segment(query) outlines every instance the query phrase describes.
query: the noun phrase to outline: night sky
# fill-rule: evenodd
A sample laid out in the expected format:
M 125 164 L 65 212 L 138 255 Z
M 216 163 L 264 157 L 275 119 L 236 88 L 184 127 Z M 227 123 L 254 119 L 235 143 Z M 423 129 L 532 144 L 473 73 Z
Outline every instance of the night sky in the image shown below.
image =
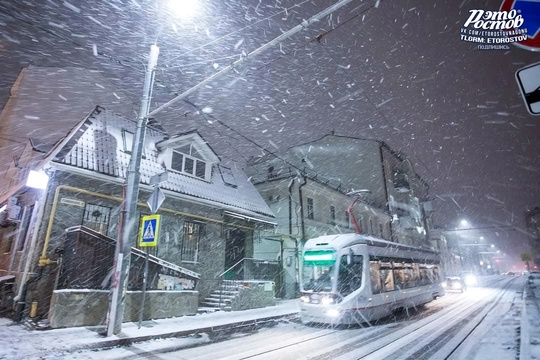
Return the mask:
M 483 236 L 509 253 L 527 250 L 524 216 L 527 210 L 540 205 L 540 116 L 528 115 L 515 78 L 518 69 L 540 61 L 540 54 L 513 46 L 508 50 L 478 50 L 475 44 L 460 41 L 460 31 L 471 9 L 498 10 L 502 1 L 455 1 L 448 2 L 383 0 L 379 1 L 355 1 L 234 71 L 156 116 L 170 134 L 197 129 L 221 157 L 245 161 L 250 156 L 264 153 L 261 147 L 273 151 L 311 141 L 330 133 L 384 141 L 393 148 L 406 154 L 415 165 L 416 170 L 429 184 L 436 211 L 435 221 L 440 227 L 453 228 L 462 217 L 481 230 L 462 232 L 470 238 Z M 11 86 L 21 68 L 28 65 L 61 67 L 74 66 L 98 70 L 128 94 L 134 104 L 139 104 L 149 48 L 156 40 L 160 51 L 152 109 L 191 87 L 246 54 L 329 6 L 336 1 L 199 0 L 196 16 L 186 19 L 173 18 L 164 1 L 101 1 L 97 2 L 33 1 L 0 1 L 0 103 L 5 104 Z M 499 224 L 512 226 L 494 231 Z

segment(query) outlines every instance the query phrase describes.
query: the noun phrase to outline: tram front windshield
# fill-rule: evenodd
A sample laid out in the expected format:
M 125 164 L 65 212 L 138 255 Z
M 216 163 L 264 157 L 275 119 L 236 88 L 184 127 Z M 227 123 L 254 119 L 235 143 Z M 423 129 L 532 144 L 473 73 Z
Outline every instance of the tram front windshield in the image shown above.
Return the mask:
M 336 255 L 334 250 L 319 250 L 317 251 L 306 251 L 303 258 L 302 281 L 302 287 L 304 291 L 323 292 L 331 292 L 335 281 L 335 263 Z

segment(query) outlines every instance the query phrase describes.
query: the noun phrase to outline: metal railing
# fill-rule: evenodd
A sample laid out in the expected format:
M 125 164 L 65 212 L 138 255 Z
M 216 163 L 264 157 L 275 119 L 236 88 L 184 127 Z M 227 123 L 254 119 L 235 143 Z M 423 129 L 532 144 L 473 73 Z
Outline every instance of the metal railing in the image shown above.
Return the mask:
M 58 251 L 62 259 L 56 287 L 58 289 L 108 289 L 110 285 L 115 249 L 115 240 L 82 225 L 66 229 L 62 248 Z M 154 256 L 149 255 L 148 290 L 193 290 L 200 277 L 199 274 Z M 128 285 L 128 290 L 142 290 L 145 252 L 139 249 L 131 247 L 131 262 Z
M 276 285 L 276 289 L 280 289 L 282 282 L 282 267 L 280 261 L 251 258 L 243 258 L 217 276 L 217 280 L 220 291 L 220 305 L 222 302 L 222 297 L 223 291 L 232 291 L 237 290 L 240 282 L 261 281 L 273 281 Z M 225 279 L 227 274 L 233 274 L 232 279 Z

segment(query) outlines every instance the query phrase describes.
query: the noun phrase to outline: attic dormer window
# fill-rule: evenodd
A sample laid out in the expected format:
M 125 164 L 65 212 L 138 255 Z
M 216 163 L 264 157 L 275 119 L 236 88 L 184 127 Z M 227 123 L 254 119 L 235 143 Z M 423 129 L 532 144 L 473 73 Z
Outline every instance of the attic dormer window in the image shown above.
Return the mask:
M 206 170 L 207 164 L 202 157 L 192 145 L 190 144 L 174 149 L 172 153 L 171 169 L 183 173 L 203 179 L 207 178 L 206 177 Z

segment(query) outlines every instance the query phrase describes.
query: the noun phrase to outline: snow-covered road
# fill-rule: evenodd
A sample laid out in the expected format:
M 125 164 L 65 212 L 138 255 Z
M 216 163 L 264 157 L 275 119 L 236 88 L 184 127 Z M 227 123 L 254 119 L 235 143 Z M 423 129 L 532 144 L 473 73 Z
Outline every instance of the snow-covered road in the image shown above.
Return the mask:
M 483 286 L 469 289 L 466 293 L 450 293 L 420 309 L 381 321 L 372 327 L 336 329 L 302 325 L 298 323 L 281 323 L 274 327 L 261 329 L 255 332 L 224 334 L 203 335 L 197 338 L 169 339 L 152 341 L 133 345 L 129 347 L 90 352 L 85 351 L 70 355 L 69 359 L 121 359 L 134 357 L 160 359 L 215 359 L 232 360 L 252 358 L 259 359 L 368 359 L 372 360 L 390 359 L 515 359 L 519 357 L 520 341 L 520 319 L 522 304 L 523 278 L 499 276 L 485 279 Z M 61 354 L 52 354 L 43 359 L 61 358 Z

